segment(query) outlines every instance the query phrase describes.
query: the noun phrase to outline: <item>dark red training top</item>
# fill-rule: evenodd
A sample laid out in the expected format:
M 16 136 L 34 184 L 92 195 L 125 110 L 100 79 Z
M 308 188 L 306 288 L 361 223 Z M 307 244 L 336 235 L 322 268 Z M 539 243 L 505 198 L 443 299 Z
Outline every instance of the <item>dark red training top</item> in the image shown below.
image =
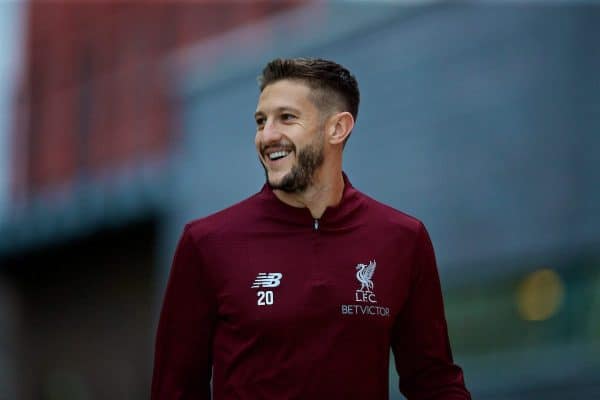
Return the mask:
M 175 254 L 157 332 L 152 393 L 152 400 L 207 400 L 211 398 L 218 400 L 243 399 L 345 399 L 376 400 L 388 398 L 388 373 L 390 348 L 400 377 L 400 391 L 410 400 L 429 399 L 462 400 L 471 398 L 464 384 L 462 371 L 452 360 L 435 257 L 427 231 L 420 221 L 380 203 L 354 189 L 345 176 L 345 187 L 341 204 L 326 210 L 321 219 L 315 221 L 307 208 L 294 208 L 280 201 L 266 184 L 259 193 L 225 210 L 186 225 Z

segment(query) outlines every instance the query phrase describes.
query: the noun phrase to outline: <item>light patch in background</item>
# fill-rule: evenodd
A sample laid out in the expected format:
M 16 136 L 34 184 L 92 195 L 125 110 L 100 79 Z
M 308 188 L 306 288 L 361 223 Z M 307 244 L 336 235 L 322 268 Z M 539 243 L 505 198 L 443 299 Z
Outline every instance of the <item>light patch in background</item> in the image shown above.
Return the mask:
M 0 221 L 5 215 L 9 199 L 11 171 L 11 150 L 10 136 L 13 132 L 14 110 L 14 96 L 17 86 L 18 69 L 21 65 L 21 48 L 23 32 L 22 17 L 23 1 L 12 1 L 0 2 L 0 39 L 2 43 L 2 52 L 0 52 Z
M 517 295 L 517 303 L 519 314 L 524 320 L 533 321 L 540 321 L 547 320 L 558 312 L 563 302 L 565 291 L 563 282 L 559 275 L 554 271 L 550 269 L 539 269 L 526 276 L 519 284 Z

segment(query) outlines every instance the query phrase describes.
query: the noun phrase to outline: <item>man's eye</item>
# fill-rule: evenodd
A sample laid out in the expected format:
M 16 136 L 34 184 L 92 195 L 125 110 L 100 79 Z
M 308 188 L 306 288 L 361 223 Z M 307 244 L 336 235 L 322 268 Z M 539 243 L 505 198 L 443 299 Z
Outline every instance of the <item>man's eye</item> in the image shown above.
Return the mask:
M 256 118 L 256 125 L 260 127 L 260 126 L 264 125 L 264 118 Z
M 282 120 L 290 120 L 295 118 L 295 116 L 291 114 L 287 113 L 285 113 L 281 115 Z

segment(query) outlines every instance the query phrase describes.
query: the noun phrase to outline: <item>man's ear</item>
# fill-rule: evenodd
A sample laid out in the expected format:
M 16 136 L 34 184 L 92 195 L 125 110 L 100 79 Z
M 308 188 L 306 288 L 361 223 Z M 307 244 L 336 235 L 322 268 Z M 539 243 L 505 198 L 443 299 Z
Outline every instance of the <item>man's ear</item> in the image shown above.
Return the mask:
M 347 112 L 342 112 L 336 114 L 331 117 L 330 121 L 330 126 L 328 138 L 329 143 L 334 145 L 339 144 L 343 144 L 348 136 L 351 132 L 354 126 L 354 119 L 351 113 Z

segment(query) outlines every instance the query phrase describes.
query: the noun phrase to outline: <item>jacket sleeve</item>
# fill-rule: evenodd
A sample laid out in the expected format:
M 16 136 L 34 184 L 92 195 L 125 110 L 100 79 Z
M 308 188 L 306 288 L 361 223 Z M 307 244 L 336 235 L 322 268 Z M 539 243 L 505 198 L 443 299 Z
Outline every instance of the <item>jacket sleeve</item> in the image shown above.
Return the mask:
M 208 283 L 208 279 L 202 272 L 203 266 L 187 225 L 178 244 L 173 261 L 161 311 L 156 338 L 154 364 L 151 392 L 151 400 L 207 400 L 211 399 L 210 386 L 212 367 L 211 345 L 216 312 L 216 303 L 214 293 Z
M 392 349 L 400 382 L 399 387 L 402 394 L 409 400 L 467 400 L 472 399 L 465 386 L 462 369 L 453 363 L 446 323 L 441 288 L 432 243 L 424 226 L 420 223 L 420 228 L 415 245 L 408 298 L 395 322 L 392 337 Z

